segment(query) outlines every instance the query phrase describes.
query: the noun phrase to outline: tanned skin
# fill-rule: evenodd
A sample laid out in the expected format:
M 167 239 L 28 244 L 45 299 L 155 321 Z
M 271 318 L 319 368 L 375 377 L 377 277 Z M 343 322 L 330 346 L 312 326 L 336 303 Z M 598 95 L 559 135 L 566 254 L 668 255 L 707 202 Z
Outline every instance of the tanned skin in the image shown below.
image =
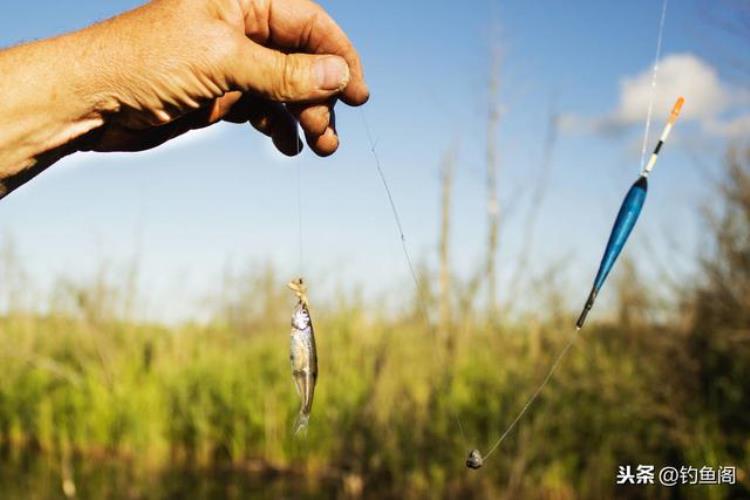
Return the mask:
M 338 100 L 355 107 L 364 104 L 369 96 L 360 58 L 345 33 L 320 6 L 309 0 L 156 0 L 141 7 L 80 31 L 0 51 L 0 172 L 0 199 L 63 157 L 78 151 L 138 151 L 153 148 L 183 133 L 224 120 L 235 123 L 249 123 L 268 136 L 283 154 L 296 155 L 302 148 L 295 122 L 300 122 L 311 150 L 324 157 L 333 153 L 339 146 L 333 109 Z

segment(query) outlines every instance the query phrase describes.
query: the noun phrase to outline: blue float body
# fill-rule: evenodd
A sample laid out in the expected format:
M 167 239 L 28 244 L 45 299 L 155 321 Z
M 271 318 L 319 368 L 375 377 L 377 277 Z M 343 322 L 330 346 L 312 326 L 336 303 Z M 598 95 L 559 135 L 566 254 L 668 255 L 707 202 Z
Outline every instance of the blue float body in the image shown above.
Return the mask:
M 638 219 L 645 201 L 647 193 L 647 177 L 641 176 L 632 186 L 628 192 L 622 204 L 613 227 L 598 271 L 595 279 L 593 289 L 595 294 L 598 293 L 606 279 L 623 248 Z

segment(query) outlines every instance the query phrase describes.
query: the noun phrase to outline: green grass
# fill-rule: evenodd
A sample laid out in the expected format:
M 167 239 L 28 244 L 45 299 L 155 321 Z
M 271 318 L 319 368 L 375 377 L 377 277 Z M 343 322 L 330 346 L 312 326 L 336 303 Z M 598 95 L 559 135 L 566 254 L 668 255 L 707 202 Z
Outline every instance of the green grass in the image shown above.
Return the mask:
M 478 326 L 459 338 L 452 355 L 421 324 L 402 321 L 369 320 L 365 312 L 348 306 L 341 311 L 315 310 L 321 373 L 309 432 L 303 440 L 292 436 L 292 424 L 298 403 L 290 376 L 287 355 L 287 317 L 280 315 L 241 332 L 218 324 L 175 328 L 58 317 L 10 316 L 0 320 L 5 346 L 0 354 L 0 436 L 6 443 L 35 447 L 55 456 L 68 447 L 83 454 L 94 452 L 135 459 L 145 467 L 163 467 L 176 462 L 201 465 L 263 463 L 265 467 L 299 471 L 313 477 L 356 475 L 370 488 L 419 496 L 445 492 L 499 493 L 511 489 L 532 496 L 565 496 L 574 491 L 590 499 L 613 494 L 616 465 L 642 463 L 665 464 L 675 459 L 692 464 L 726 464 L 727 450 L 709 414 L 700 422 L 690 421 L 691 395 L 681 386 L 680 361 L 670 356 L 682 340 L 678 331 L 623 331 L 605 327 L 584 332 L 537 403 L 480 473 L 467 473 L 462 464 L 468 445 L 485 450 L 508 424 L 542 378 L 572 329 L 544 324 L 529 331 L 520 326 L 495 330 Z M 452 414 L 459 414 L 469 442 L 464 443 Z

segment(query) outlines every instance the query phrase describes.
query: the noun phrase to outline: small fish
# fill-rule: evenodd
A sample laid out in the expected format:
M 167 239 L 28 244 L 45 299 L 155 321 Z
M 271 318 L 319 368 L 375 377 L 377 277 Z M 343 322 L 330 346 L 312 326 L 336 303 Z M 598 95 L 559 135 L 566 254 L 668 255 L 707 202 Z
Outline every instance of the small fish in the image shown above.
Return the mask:
M 317 354 L 313 328 L 308 308 L 306 293 L 302 278 L 289 283 L 289 288 L 293 290 L 298 300 L 292 316 L 290 339 L 290 359 L 293 376 L 298 394 L 301 399 L 300 409 L 295 424 L 295 435 L 305 431 L 308 424 L 313 402 L 314 391 L 318 375 Z

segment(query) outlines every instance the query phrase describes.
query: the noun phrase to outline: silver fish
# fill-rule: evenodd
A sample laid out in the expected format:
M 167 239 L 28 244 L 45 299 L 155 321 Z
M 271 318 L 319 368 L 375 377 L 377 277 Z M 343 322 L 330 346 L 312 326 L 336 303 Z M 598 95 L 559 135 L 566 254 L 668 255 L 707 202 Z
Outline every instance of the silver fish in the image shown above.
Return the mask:
M 318 374 L 317 355 L 313 326 L 310 317 L 304 285 L 301 278 L 290 283 L 289 287 L 297 294 L 298 302 L 292 315 L 290 339 L 290 359 L 293 376 L 298 394 L 301 399 L 300 409 L 295 424 L 295 434 L 302 432 L 307 428 L 312 407 L 314 392 Z

